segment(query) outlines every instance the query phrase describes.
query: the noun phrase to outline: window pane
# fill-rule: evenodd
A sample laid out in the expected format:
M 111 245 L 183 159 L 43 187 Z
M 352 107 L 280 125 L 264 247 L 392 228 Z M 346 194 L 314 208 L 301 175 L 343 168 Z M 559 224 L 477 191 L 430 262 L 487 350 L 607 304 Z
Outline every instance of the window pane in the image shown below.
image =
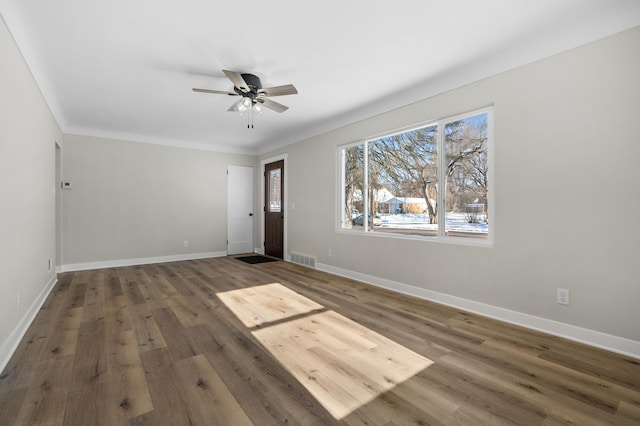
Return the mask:
M 369 196 L 372 228 L 376 232 L 398 233 L 406 235 L 437 236 L 437 124 L 429 126 L 381 138 L 370 142 L 368 147 L 369 157 Z
M 342 149 L 344 169 L 344 194 L 342 220 L 342 228 L 363 230 L 362 215 L 364 211 L 363 201 L 364 185 L 364 145 L 358 145 Z
M 281 212 L 281 173 L 281 169 L 277 168 L 269 171 L 269 211 L 274 213 Z
M 446 155 L 445 231 L 448 236 L 487 238 L 488 234 L 488 180 L 487 139 L 488 114 L 485 113 L 464 119 L 446 123 L 444 127 L 444 148 Z

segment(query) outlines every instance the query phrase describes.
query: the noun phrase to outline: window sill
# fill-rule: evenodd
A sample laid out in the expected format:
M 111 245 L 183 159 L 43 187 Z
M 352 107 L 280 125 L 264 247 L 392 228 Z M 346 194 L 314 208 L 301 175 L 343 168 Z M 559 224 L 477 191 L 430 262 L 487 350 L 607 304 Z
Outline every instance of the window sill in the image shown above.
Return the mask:
M 467 237 L 463 236 L 441 236 L 436 233 L 423 233 L 420 235 L 416 235 L 415 230 L 404 230 L 401 232 L 386 230 L 376 227 L 374 231 L 365 232 L 363 229 L 351 229 L 338 227 L 336 230 L 337 233 L 347 235 L 353 235 L 377 238 L 382 238 L 402 240 L 419 241 L 430 243 L 438 243 L 469 246 L 472 247 L 479 247 L 492 248 L 496 245 L 490 235 L 486 238 L 480 238 L 472 236 Z

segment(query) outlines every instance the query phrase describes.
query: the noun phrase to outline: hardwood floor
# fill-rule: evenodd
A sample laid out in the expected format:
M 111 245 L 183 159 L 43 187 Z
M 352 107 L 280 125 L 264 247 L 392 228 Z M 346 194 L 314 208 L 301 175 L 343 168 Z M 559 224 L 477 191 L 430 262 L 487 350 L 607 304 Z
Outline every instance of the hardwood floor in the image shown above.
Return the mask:
M 0 378 L 0 425 L 285 425 L 560 425 L 640 425 L 640 360 L 625 357 L 284 262 L 249 265 L 229 257 L 59 274 L 58 281 Z

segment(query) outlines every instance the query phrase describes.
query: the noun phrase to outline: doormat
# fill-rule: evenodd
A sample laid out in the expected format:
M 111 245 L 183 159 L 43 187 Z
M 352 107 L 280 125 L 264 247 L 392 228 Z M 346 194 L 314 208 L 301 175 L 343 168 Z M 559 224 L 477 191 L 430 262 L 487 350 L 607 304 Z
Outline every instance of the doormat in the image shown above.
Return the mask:
M 250 255 L 252 256 L 236 257 L 235 259 L 242 261 L 249 264 L 257 264 L 271 262 L 281 260 L 260 255 Z

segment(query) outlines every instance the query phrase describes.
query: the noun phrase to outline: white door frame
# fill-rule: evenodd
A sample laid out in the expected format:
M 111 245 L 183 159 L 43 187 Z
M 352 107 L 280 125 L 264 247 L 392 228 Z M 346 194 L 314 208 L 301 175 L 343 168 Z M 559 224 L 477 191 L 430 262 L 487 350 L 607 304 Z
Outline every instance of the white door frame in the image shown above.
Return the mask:
M 62 200 L 61 196 L 62 172 L 62 146 L 55 140 L 55 178 L 54 180 L 55 196 L 55 265 L 56 273 L 62 267 L 62 237 L 63 233 L 62 228 Z
M 260 247 L 255 249 L 256 253 L 264 254 L 265 228 L 265 214 L 264 210 L 265 202 L 265 193 L 264 189 L 265 185 L 265 165 L 277 161 L 284 160 L 284 165 L 283 200 L 283 212 L 284 216 L 283 231 L 283 259 L 290 260 L 290 256 L 288 254 L 288 236 L 288 206 L 289 202 L 288 193 L 288 181 L 289 173 L 287 160 L 288 156 L 287 152 L 279 155 L 265 159 L 260 161 L 260 205 L 259 209 L 260 213 L 260 239 L 259 243 Z

